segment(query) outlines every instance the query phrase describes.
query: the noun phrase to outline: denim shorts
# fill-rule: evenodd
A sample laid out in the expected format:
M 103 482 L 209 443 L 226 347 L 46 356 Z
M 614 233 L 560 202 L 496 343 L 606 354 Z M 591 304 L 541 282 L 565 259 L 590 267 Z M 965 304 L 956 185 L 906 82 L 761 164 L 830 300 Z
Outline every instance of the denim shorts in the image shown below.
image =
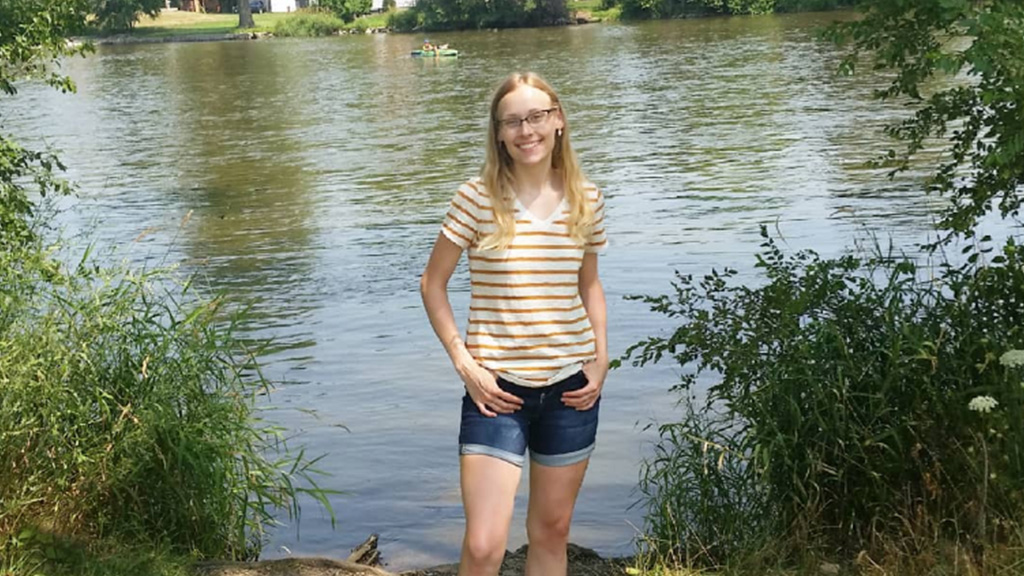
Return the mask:
M 600 397 L 589 410 L 581 411 L 563 404 L 561 397 L 563 393 L 583 388 L 588 382 L 582 371 L 554 384 L 539 388 L 522 387 L 499 378 L 497 382 L 501 389 L 522 399 L 524 403 L 516 412 L 489 417 L 482 414 L 467 392 L 463 397 L 459 441 L 460 455 L 480 454 L 492 456 L 521 467 L 524 463 L 525 452 L 529 447 L 531 460 L 545 466 L 567 466 L 587 459 L 595 447 Z

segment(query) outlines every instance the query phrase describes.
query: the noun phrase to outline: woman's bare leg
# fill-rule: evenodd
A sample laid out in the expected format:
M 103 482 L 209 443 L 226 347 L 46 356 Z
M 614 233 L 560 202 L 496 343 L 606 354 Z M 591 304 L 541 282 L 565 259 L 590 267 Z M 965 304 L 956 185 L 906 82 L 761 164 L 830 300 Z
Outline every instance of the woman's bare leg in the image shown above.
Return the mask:
M 492 576 L 497 575 L 506 550 L 510 522 L 513 514 L 515 496 L 522 469 L 505 461 L 491 456 L 475 454 L 460 456 L 462 497 L 466 518 L 466 527 L 458 576 Z
M 534 462 L 530 462 L 530 491 L 527 522 L 527 531 L 529 543 L 526 566 L 526 576 L 564 576 L 567 572 L 567 547 L 571 520 L 576 499 L 590 459 L 572 465 L 561 467 L 542 466 Z

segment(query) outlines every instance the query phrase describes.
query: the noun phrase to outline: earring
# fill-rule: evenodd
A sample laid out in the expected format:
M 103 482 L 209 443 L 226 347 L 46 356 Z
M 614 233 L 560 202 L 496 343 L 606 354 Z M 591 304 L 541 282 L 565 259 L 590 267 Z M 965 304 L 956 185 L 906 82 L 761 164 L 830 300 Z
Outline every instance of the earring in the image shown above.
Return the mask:
M 556 135 L 557 137 L 561 137 L 563 132 L 561 128 L 557 129 L 556 130 Z

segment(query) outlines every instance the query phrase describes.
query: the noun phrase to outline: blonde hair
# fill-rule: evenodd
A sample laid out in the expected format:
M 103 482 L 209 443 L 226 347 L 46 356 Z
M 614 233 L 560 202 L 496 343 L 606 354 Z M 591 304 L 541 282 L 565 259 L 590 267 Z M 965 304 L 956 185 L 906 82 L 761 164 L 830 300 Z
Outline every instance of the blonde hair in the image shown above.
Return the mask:
M 578 245 L 583 246 L 594 224 L 595 215 L 584 186 L 586 180 L 570 143 L 568 119 L 556 93 L 540 76 L 530 72 L 512 73 L 498 87 L 491 102 L 488 128 L 486 158 L 481 173 L 481 178 L 490 195 L 496 227 L 494 232 L 483 237 L 478 248 L 485 250 L 502 250 L 508 247 L 515 236 L 513 159 L 500 143 L 498 129 L 498 107 L 501 99 L 522 85 L 530 86 L 546 93 L 550 98 L 553 106 L 557 106 L 564 122 L 561 136 L 557 136 L 552 156 L 552 168 L 561 175 L 564 193 L 569 206 L 568 227 L 571 239 Z

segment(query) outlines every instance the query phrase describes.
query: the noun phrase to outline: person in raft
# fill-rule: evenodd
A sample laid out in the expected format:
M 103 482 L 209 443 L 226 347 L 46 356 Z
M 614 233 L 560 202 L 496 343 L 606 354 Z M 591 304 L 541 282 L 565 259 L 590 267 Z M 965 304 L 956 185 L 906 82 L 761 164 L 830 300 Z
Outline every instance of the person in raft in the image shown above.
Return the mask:
M 480 176 L 461 185 L 452 200 L 421 281 L 421 292 L 430 321 L 464 384 L 459 441 L 462 497 L 466 520 L 459 576 L 496 575 L 503 559 L 517 489 L 527 449 L 530 455 L 529 501 L 526 523 L 529 546 L 526 565 L 527 576 L 564 576 L 567 571 L 567 548 L 572 511 L 595 443 L 600 396 L 608 369 L 605 296 L 598 275 L 598 254 L 605 250 L 604 201 L 597 187 L 585 179 L 571 146 L 566 112 L 552 88 L 534 73 L 515 73 L 501 83 L 491 101 L 486 157 Z M 447 284 L 463 251 L 469 249 L 471 299 L 466 341 L 460 337 L 447 294 Z

